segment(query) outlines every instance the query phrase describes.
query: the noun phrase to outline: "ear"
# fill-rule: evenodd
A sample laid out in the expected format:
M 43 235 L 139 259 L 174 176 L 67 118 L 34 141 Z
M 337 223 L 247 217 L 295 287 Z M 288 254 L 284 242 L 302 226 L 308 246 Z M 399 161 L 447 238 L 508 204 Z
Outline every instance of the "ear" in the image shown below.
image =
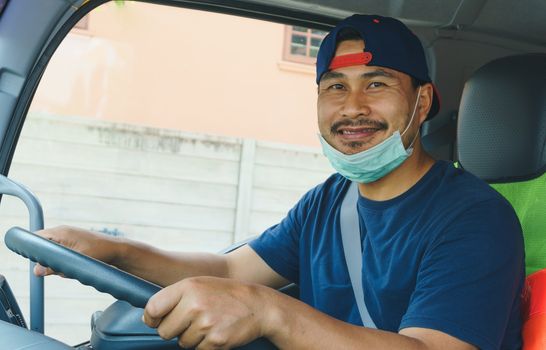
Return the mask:
M 418 105 L 417 110 L 419 121 L 420 126 L 426 119 L 432 105 L 434 91 L 431 83 L 427 83 L 421 86 L 420 95 L 418 101 Z

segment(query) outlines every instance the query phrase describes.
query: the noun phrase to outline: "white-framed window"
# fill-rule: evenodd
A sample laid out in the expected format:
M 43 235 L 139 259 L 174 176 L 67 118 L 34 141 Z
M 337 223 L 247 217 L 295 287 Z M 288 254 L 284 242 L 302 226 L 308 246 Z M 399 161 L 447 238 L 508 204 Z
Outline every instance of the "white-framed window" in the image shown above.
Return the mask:
M 284 60 L 289 61 L 307 64 L 315 64 L 320 45 L 327 32 L 319 30 L 307 28 L 299 26 L 285 26 L 284 54 L 283 55 Z

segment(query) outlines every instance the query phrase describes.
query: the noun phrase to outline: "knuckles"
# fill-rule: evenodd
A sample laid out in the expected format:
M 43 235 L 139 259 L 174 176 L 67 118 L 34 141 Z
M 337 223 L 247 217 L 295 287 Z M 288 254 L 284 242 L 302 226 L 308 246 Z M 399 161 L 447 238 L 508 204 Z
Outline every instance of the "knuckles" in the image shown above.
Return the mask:
M 158 329 L 157 327 L 157 332 L 160 337 L 165 340 L 169 340 L 173 338 L 174 338 L 175 335 L 171 334 L 171 332 L 170 332 L 163 327 L 159 327 Z
M 229 338 L 223 333 L 225 332 L 213 332 L 208 335 L 206 339 L 208 344 L 214 349 L 222 349 L 226 348 L 229 343 Z
M 200 329 L 200 331 L 207 333 L 214 329 L 214 328 L 218 323 L 215 317 L 207 313 L 203 314 L 202 314 L 198 321 L 196 326 Z
M 44 230 L 55 234 L 62 235 L 69 233 L 69 232 L 71 229 L 71 227 L 67 225 L 60 225 L 47 230 Z
M 180 281 L 179 284 L 180 284 L 180 288 L 183 290 L 191 291 L 199 288 L 203 288 L 207 283 L 208 277 L 198 276 L 196 277 L 192 277 L 186 278 Z
M 225 336 L 222 332 L 214 332 L 207 335 L 203 341 L 196 346 L 195 350 L 205 350 L 228 349 L 232 348 L 232 344 L 230 344 L 229 338 Z
M 153 297 L 151 298 L 147 304 L 145 308 L 146 314 L 147 317 L 145 319 L 147 320 L 147 324 L 153 324 L 154 320 L 159 316 L 159 309 Z
M 43 237 L 48 239 L 52 239 L 56 241 L 63 240 L 64 238 L 69 236 L 71 229 L 71 227 L 67 225 L 62 225 L 42 230 L 35 232 L 39 235 Z
M 191 318 L 202 318 L 204 314 L 205 315 L 207 315 L 209 309 L 207 306 L 206 302 L 198 298 L 194 299 L 192 302 L 187 305 L 186 304 L 186 308 L 185 312 L 189 315 L 191 315 Z M 206 319 L 208 318 L 205 316 L 205 320 Z
M 193 344 L 187 341 L 182 337 L 180 337 L 177 343 L 180 348 L 185 349 L 191 348 L 196 344 Z
M 154 319 L 158 317 L 159 315 L 159 308 L 157 304 L 157 295 L 153 295 L 148 301 L 145 307 L 144 312 L 144 318 L 147 322 L 148 323 L 152 323 Z

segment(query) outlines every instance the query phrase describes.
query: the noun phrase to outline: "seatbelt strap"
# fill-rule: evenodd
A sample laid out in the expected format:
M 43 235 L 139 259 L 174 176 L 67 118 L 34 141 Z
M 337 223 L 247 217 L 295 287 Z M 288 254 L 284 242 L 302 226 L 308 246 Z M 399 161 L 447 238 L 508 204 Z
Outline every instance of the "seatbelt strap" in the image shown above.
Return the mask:
M 359 217 L 357 207 L 357 203 L 359 196 L 358 183 L 352 182 L 344 197 L 340 211 L 340 217 L 341 235 L 345 258 L 358 309 L 364 326 L 368 328 L 377 329 L 366 307 L 363 290 L 362 279 L 362 246 L 360 232 Z

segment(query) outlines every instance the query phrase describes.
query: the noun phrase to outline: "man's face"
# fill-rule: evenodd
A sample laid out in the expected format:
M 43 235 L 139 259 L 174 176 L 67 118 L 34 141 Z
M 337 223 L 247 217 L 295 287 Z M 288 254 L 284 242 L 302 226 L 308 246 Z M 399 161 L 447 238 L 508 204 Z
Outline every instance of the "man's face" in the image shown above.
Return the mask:
M 325 73 L 321 79 L 318 89 L 318 100 L 317 105 L 319 129 L 321 134 L 330 145 L 345 154 L 354 154 L 369 149 L 389 137 L 397 130 L 402 133 L 410 120 L 417 97 L 417 91 L 412 85 L 409 75 L 387 68 L 372 66 L 359 65 L 339 68 Z M 339 43 L 334 56 L 363 52 L 364 42 L 360 40 L 350 40 Z M 421 119 L 418 110 L 410 128 L 403 137 L 404 145 L 408 146 L 415 137 Z

